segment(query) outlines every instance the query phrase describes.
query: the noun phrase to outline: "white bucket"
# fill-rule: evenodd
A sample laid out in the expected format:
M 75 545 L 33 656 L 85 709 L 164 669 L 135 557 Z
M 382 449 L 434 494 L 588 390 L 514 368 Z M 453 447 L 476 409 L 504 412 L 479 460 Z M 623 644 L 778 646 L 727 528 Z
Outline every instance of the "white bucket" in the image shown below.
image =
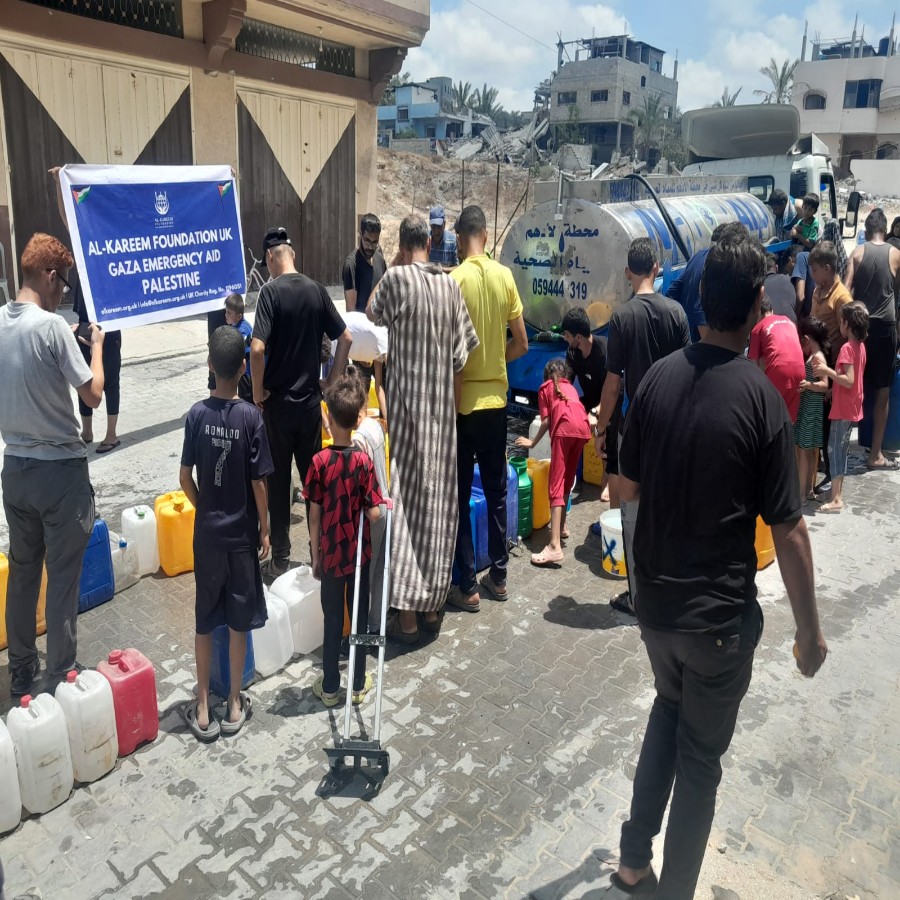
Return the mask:
M 599 521 L 601 531 L 602 553 L 601 561 L 603 570 L 614 577 L 625 578 L 627 574 L 625 562 L 624 543 L 621 514 L 621 509 L 610 509 L 601 514 Z
M 0 834 L 10 831 L 18 826 L 20 820 L 22 805 L 17 769 L 15 751 L 13 740 L 1 718 L 0 720 Z
M 118 740 L 113 696 L 110 684 L 104 676 L 93 670 L 85 670 L 77 675 L 74 670 L 68 673 L 66 681 L 59 684 L 56 689 L 55 696 L 65 715 L 75 779 L 82 783 L 90 783 L 102 777 L 114 768 L 118 753 Z
M 551 455 L 551 446 L 549 429 L 538 443 L 529 450 L 529 457 L 536 459 L 549 459 Z M 529 427 L 529 438 L 533 440 L 541 426 L 542 421 L 540 416 L 536 416 Z

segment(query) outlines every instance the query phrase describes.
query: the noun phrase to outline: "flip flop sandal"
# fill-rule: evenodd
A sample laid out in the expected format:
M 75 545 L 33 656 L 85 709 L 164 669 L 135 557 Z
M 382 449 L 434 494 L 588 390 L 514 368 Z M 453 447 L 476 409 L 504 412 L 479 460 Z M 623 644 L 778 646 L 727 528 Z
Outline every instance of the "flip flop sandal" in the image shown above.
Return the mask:
M 241 704 L 241 713 L 239 719 L 234 722 L 228 722 L 227 717 L 222 719 L 220 726 L 222 735 L 233 736 L 240 732 L 246 721 L 251 716 L 252 704 L 251 698 L 246 694 L 242 692 L 239 696 Z
M 489 573 L 480 578 L 479 586 L 483 589 L 495 600 L 503 603 L 509 599 L 509 594 L 508 590 L 500 591 L 497 585 L 493 582 Z
M 611 874 L 611 883 L 617 889 L 628 896 L 648 896 L 656 893 L 658 886 L 658 879 L 654 872 L 651 870 L 650 874 L 642 879 L 634 885 L 628 885 L 619 877 L 618 873 Z
M 435 621 L 430 621 L 423 616 L 423 620 L 422 624 L 425 630 L 433 634 L 439 634 L 444 620 L 445 613 L 445 609 L 443 608 L 437 613 L 437 617 Z
M 558 557 L 554 555 L 546 548 L 538 554 L 532 554 L 531 560 L 531 564 L 537 567 L 541 567 L 558 566 L 562 561 L 564 557 L 561 552 Z
M 95 452 L 98 454 L 104 454 L 110 452 L 120 446 L 121 442 L 122 441 L 118 440 L 112 443 L 103 442 L 98 446 Z
M 386 626 L 386 637 L 399 642 L 410 645 L 417 643 L 420 637 L 418 628 L 412 633 L 403 631 L 400 622 L 399 614 L 389 620 Z
M 885 463 L 880 465 L 872 465 L 866 464 L 866 469 L 869 471 L 879 471 L 883 470 L 892 471 L 900 469 L 900 460 L 893 459 L 891 460 L 885 460 Z
M 197 719 L 197 712 L 198 702 L 195 700 L 187 705 L 183 710 L 183 717 L 186 724 L 194 736 L 202 743 L 210 743 L 219 738 L 221 731 L 219 723 L 211 716 L 209 721 L 208 726 L 205 730 L 201 728 Z
M 462 610 L 474 613 L 479 611 L 480 607 L 480 600 L 477 600 L 473 603 L 467 600 L 457 586 L 452 587 L 447 599 L 446 604 Z

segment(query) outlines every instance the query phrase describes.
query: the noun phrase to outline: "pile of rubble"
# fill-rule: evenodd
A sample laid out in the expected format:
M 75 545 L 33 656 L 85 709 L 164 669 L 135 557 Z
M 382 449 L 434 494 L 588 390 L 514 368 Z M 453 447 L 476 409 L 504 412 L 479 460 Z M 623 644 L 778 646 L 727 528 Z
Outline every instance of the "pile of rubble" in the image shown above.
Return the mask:
M 447 154 L 450 158 L 462 160 L 497 161 L 514 164 L 529 165 L 547 160 L 547 154 L 537 146 L 538 140 L 546 135 L 550 124 L 546 113 L 542 111 L 535 113 L 527 126 L 501 134 L 495 125 L 491 125 L 478 135 L 459 140 L 450 147 Z

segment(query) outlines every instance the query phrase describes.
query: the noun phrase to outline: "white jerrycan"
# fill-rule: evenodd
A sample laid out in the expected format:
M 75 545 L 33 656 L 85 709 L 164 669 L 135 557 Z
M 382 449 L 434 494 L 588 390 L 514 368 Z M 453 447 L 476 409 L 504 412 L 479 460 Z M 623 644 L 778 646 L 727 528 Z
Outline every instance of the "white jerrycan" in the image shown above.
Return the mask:
M 109 681 L 97 671 L 85 670 L 80 673 L 69 671 L 66 681 L 57 686 L 55 696 L 65 714 L 75 781 L 89 783 L 100 778 L 113 769 L 118 753 L 118 743 L 113 696 Z
M 284 600 L 267 592 L 266 601 L 268 613 L 268 618 L 263 628 L 256 630 L 253 635 L 253 646 L 256 672 L 263 678 L 273 675 L 287 664 L 293 656 L 293 642 L 289 614 Z
M 320 583 L 313 577 L 311 567 L 303 565 L 286 573 L 275 580 L 270 589 L 270 594 L 281 598 L 287 606 L 291 627 L 294 654 L 308 654 L 322 645 L 324 633 L 324 622 L 320 598 Z
M 121 537 L 110 531 L 110 545 L 114 579 L 114 590 L 117 594 L 138 582 L 140 577 L 139 570 L 139 552 L 137 542 L 134 538 L 126 538 L 123 534 Z
M 42 814 L 63 803 L 72 792 L 74 777 L 65 716 L 58 702 L 49 694 L 43 693 L 33 698 L 29 695 L 22 697 L 20 706 L 10 710 L 7 719 L 7 726 L 14 742 L 22 804 L 31 814 Z
M 121 535 L 127 538 L 132 539 L 137 543 L 139 564 L 138 572 L 140 576 L 156 574 L 160 566 L 158 547 L 157 526 L 154 510 L 145 504 L 125 509 L 121 517 Z
M 1 718 L 0 721 L 0 834 L 10 831 L 19 825 L 22 805 L 13 739 Z

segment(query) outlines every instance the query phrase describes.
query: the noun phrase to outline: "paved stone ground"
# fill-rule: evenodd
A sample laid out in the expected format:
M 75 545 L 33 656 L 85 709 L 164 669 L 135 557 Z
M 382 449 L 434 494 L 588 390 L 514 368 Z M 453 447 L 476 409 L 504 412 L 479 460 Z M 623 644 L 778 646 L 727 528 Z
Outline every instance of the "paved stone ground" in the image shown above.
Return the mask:
M 341 724 L 341 710 L 324 711 L 310 693 L 319 658 L 299 658 L 282 673 L 252 686 L 254 717 L 241 735 L 202 747 L 187 734 L 177 710 L 191 691 L 193 576 L 149 578 L 79 619 L 79 659 L 92 666 L 113 647 L 137 646 L 157 664 L 161 737 L 123 761 L 101 782 L 77 788 L 67 803 L 0 839 L 10 898 L 34 888 L 45 898 L 145 897 L 596 898 L 608 882 L 653 690 L 637 630 L 606 603 L 621 587 L 601 574 L 598 541 L 586 532 L 600 510 L 595 489 L 588 487 L 574 508 L 568 558 L 560 570 L 535 571 L 524 556 L 512 560 L 509 603 L 484 602 L 479 614 L 449 611 L 442 635 L 403 654 L 393 651 L 386 670 L 384 738 L 391 755 L 391 772 L 379 791 L 362 781 L 332 783 L 323 753 Z M 726 768 L 698 897 L 731 900 L 900 896 L 900 686 L 897 547 L 900 475 L 871 474 L 848 479 L 848 511 L 839 516 L 810 515 L 820 606 L 831 654 L 819 677 L 809 682 L 795 672 L 791 655 L 793 625 L 776 565 L 758 578 L 767 625 Z M 150 355 L 156 342 L 126 335 L 121 451 L 90 460 L 101 510 L 115 526 L 123 508 L 176 485 L 183 414 L 204 391 L 202 331 L 186 327 L 174 354 Z M 0 698 L 8 698 L 5 652 L 0 654 Z M 305 547 L 304 523 L 296 518 L 295 547 Z M 370 724 L 374 704 L 366 703 L 360 714 Z

